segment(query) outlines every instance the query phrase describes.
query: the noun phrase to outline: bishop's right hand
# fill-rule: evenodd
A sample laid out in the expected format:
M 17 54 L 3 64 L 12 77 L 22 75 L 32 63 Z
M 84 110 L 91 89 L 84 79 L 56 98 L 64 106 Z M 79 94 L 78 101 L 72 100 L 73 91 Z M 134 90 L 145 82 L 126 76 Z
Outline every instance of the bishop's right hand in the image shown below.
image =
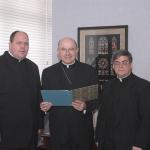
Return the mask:
M 41 102 L 40 105 L 40 109 L 45 112 L 46 112 L 51 109 L 51 106 L 52 108 L 53 104 L 49 102 Z

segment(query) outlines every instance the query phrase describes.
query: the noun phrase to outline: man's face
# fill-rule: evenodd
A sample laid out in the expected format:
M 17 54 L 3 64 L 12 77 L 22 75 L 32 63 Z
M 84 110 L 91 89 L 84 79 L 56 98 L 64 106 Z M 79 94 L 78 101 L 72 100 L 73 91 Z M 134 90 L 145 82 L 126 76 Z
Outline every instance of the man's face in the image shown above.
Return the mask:
M 28 37 L 25 33 L 20 32 L 16 33 L 16 34 L 12 42 L 9 43 L 9 49 L 12 54 L 16 59 L 20 60 L 24 59 L 27 55 L 29 47 L 29 41 Z
M 72 64 L 75 60 L 77 56 L 78 50 L 73 40 L 69 39 L 65 39 L 61 41 L 58 48 L 58 57 L 61 61 L 62 60 L 63 63 L 68 64 Z
M 116 59 L 113 63 L 113 68 L 117 76 L 117 77 L 122 78 L 127 77 L 125 76 L 129 75 L 132 70 L 132 63 L 130 63 L 128 57 L 126 56 L 120 56 L 120 57 Z

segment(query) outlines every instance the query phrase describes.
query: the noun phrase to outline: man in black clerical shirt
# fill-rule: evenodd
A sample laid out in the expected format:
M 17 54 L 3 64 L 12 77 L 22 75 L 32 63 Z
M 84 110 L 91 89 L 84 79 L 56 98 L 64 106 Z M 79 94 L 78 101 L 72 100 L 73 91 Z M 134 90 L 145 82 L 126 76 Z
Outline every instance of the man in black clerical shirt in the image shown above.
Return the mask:
M 101 106 L 99 111 L 98 120 L 97 118 L 96 137 L 97 137 L 99 150 L 150 150 L 149 144 L 150 142 L 150 82 L 138 77 L 132 73 L 132 56 L 129 51 L 125 50 L 121 50 L 115 52 L 112 57 L 112 62 L 113 68 L 117 76 L 116 78 L 109 81 L 104 86 L 103 90 L 100 97 Z
M 37 143 L 37 137 L 38 129 L 43 128 L 42 122 L 42 114 L 40 110 L 40 104 L 41 100 L 40 91 L 41 87 L 39 73 L 37 65 L 33 63 L 33 62 L 26 58 L 28 52 L 29 46 L 29 39 L 27 33 L 20 31 L 14 31 L 10 36 L 9 47 L 9 51 L 4 52 L 4 54 L 0 56 L 0 133 L 1 137 L 0 146 L 0 150 L 35 150 Z
M 94 100 L 87 102 L 81 101 L 77 99 L 72 102 L 72 106 L 53 106 L 53 103 L 43 102 L 41 104 L 41 109 L 45 112 L 49 110 L 49 124 L 51 139 L 52 150 L 91 150 L 91 146 L 93 142 L 93 130 L 92 113 Z M 77 42 L 76 44 L 75 40 L 69 37 L 65 37 L 59 41 L 58 46 L 58 57 L 60 60 L 60 62 L 49 67 L 44 70 L 42 74 L 42 88 L 49 90 L 69 90 L 78 88 L 95 84 L 97 84 L 97 75 L 95 69 L 87 64 L 79 62 L 76 58 L 78 53 Z

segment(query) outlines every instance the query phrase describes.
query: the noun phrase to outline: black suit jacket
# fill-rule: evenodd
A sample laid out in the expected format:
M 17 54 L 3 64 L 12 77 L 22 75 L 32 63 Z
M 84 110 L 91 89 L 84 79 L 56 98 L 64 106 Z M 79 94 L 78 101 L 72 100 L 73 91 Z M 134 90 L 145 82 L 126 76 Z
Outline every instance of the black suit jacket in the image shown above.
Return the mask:
M 92 141 L 93 137 L 93 132 L 92 111 L 92 103 L 91 105 L 90 102 L 87 105 L 87 113 L 85 114 L 74 109 L 71 106 L 67 107 L 52 107 L 49 112 L 50 128 L 51 138 L 54 142 L 59 143 L 65 143 L 69 141 L 71 141 L 75 143 L 89 143 Z M 72 65 L 68 68 L 60 62 L 44 70 L 42 76 L 42 88 L 45 89 L 52 89 L 61 90 L 65 89 L 65 90 L 78 88 L 94 84 L 97 84 L 97 78 L 96 71 L 90 66 L 86 64 L 77 61 Z
M 42 118 L 40 110 L 40 100 L 41 102 L 40 89 L 41 89 L 38 68 L 34 63 L 27 59 L 25 59 L 20 62 L 11 56 L 10 56 L 8 52 L 6 52 L 1 56 L 0 57 L 0 128 L 1 138 L 0 147 L 23 147 L 28 146 L 29 142 L 33 142 L 34 144 L 38 141 L 36 139 L 37 129 L 38 129 L 43 127 L 42 122 Z
M 104 88 L 100 98 L 101 104 L 97 121 L 96 134 L 101 148 L 105 147 L 106 142 L 107 143 L 112 142 L 117 149 L 124 150 L 129 150 L 134 146 L 140 147 L 144 149 L 144 150 L 148 150 L 148 144 L 150 140 L 150 88 L 150 84 L 149 82 L 138 77 L 132 74 L 131 75 L 121 81 L 120 82 L 117 78 L 107 82 Z

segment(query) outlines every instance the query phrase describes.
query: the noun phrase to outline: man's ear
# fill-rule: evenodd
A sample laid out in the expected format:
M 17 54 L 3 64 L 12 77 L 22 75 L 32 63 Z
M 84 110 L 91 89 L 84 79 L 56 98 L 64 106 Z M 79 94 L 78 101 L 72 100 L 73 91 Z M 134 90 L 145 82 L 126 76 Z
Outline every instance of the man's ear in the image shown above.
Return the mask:
M 112 68 L 114 71 L 114 64 L 112 64 Z
M 76 51 L 76 56 L 78 56 L 79 48 L 77 48 Z
M 133 68 L 133 63 L 131 63 L 131 71 Z
M 57 48 L 57 58 L 60 60 L 59 50 Z

